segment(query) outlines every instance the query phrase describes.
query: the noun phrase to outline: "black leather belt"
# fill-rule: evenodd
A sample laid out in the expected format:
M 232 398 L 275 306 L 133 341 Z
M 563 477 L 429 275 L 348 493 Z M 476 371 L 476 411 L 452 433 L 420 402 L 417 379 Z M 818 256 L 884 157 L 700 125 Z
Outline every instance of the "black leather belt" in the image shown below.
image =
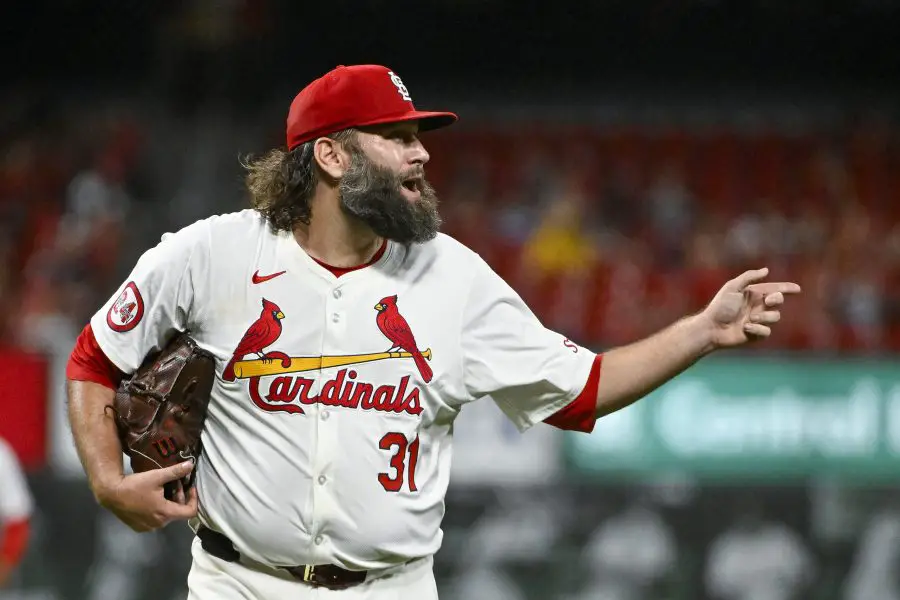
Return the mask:
M 315 587 L 322 587 L 332 590 L 343 590 L 362 583 L 366 580 L 367 571 L 352 571 L 333 565 L 300 565 L 287 567 L 277 567 L 286 571 L 297 579 Z M 227 562 L 239 562 L 241 557 L 229 538 L 220 533 L 200 525 L 197 534 L 205 551 L 218 558 Z

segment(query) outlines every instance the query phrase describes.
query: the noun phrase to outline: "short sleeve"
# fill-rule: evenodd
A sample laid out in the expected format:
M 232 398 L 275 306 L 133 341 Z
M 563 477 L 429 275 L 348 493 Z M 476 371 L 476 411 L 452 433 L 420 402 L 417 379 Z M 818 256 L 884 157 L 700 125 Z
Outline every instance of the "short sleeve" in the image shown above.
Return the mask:
M 0 440 L 0 523 L 10 521 L 17 521 L 30 517 L 33 507 L 33 501 L 24 476 L 17 458 L 12 449 L 6 442 Z
M 505 282 L 480 258 L 476 258 L 471 286 L 463 313 L 461 338 L 464 382 L 468 394 L 474 399 L 489 396 L 522 432 L 540 422 L 569 404 L 579 396 L 589 378 L 596 354 L 544 326 L 511 287 Z
M 91 320 L 91 328 L 100 347 L 112 363 L 125 374 L 134 372 L 149 353 L 162 347 L 174 333 L 190 328 L 199 319 L 199 304 L 196 290 L 201 288 L 209 270 L 209 231 L 206 221 L 200 221 L 177 232 L 164 235 L 158 245 L 143 254 L 126 280 Z

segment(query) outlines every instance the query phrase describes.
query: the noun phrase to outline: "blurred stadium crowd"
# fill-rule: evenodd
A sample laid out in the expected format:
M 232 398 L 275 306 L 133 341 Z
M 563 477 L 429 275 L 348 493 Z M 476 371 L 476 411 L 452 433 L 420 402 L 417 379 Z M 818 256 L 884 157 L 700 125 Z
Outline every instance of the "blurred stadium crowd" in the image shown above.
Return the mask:
M 656 330 L 705 304 L 725 280 L 746 268 L 767 265 L 777 277 L 800 282 L 806 292 L 777 337 L 766 348 L 850 353 L 900 350 L 900 137 L 892 124 L 872 119 L 851 125 L 796 132 L 764 122 L 752 127 L 738 122 L 688 128 L 676 124 L 599 127 L 540 125 L 468 125 L 424 139 L 434 158 L 427 171 L 440 192 L 446 231 L 477 251 L 521 293 L 546 325 L 599 348 L 625 343 Z M 18 136 L 0 159 L 0 225 L 3 229 L 0 270 L 3 339 L 29 346 L 55 323 L 83 324 L 121 274 L 116 268 L 154 241 L 147 227 L 185 225 L 187 217 L 241 208 L 236 146 L 223 153 L 215 124 L 208 124 L 189 147 L 161 144 L 160 130 L 176 130 L 179 124 L 149 125 L 128 113 L 80 114 L 78 130 L 59 131 L 51 125 Z M 169 203 L 154 202 L 149 182 L 179 177 Z M 179 173 L 170 167 L 179 157 L 186 162 Z
M 439 156 L 448 155 L 453 162 L 435 173 L 444 192 L 448 231 L 482 253 L 525 296 L 545 323 L 599 346 L 618 345 L 648 334 L 705 304 L 725 280 L 747 268 L 768 265 L 777 277 L 800 282 L 807 292 L 767 351 L 778 348 L 840 352 L 900 350 L 900 137 L 888 124 L 874 121 L 845 128 L 793 133 L 764 122 L 753 128 L 741 128 L 739 123 L 714 125 L 695 131 L 674 125 L 656 127 L 552 128 L 437 136 L 431 144 Z

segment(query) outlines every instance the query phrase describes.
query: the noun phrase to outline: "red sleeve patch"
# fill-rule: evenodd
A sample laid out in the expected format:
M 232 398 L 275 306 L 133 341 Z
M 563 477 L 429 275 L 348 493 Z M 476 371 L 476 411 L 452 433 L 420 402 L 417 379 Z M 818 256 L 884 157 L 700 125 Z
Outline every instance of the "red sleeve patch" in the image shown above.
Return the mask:
M 592 432 L 596 421 L 597 399 L 597 391 L 599 382 L 602 360 L 602 354 L 598 354 L 595 358 L 587 381 L 582 391 L 577 398 L 568 405 L 544 420 L 547 424 L 560 429 L 588 433 Z
M 132 330 L 142 319 L 144 312 L 144 303 L 141 295 L 135 283 L 131 281 L 125 287 L 122 292 L 110 308 L 107 314 L 106 322 L 111 329 L 120 333 Z

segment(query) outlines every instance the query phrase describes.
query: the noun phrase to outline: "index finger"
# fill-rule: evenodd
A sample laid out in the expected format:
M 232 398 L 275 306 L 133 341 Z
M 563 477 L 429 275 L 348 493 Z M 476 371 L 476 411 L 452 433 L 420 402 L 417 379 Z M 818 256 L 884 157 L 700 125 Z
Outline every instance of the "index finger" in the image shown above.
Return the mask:
M 759 269 L 746 271 L 737 277 L 731 280 L 727 285 L 728 289 L 734 292 L 741 292 L 749 285 L 754 282 L 764 278 L 768 275 L 769 271 L 767 267 Z
M 802 290 L 798 284 L 791 282 L 766 282 L 762 283 L 758 283 L 747 286 L 748 291 L 756 292 L 768 295 L 780 292 L 786 294 L 798 293 Z
M 193 470 L 194 466 L 194 462 L 189 460 L 184 462 L 164 468 L 148 471 L 148 476 L 153 478 L 161 485 L 181 479 L 187 476 Z

